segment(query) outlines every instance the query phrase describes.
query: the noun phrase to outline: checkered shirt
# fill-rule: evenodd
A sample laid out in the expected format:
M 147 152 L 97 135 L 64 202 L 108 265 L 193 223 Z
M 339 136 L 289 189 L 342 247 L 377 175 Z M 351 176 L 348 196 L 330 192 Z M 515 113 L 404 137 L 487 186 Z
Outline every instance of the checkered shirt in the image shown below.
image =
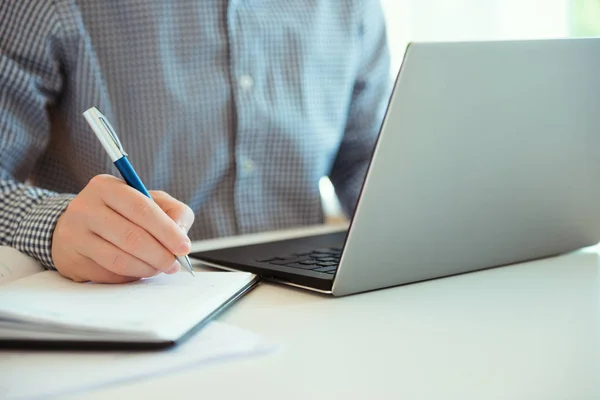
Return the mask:
M 131 161 L 148 188 L 164 190 L 190 206 L 197 218 L 188 235 L 195 240 L 321 223 L 323 218 L 318 182 L 321 177 L 329 176 L 347 213 L 352 214 L 390 93 L 389 61 L 383 12 L 377 0 L 204 0 L 200 1 L 6 0 L 0 1 L 0 245 L 10 245 L 40 260 L 44 266 L 52 269 L 51 242 L 54 225 L 72 198 L 97 174 L 108 173 L 120 176 L 82 116 L 82 112 L 95 105 L 113 122 Z

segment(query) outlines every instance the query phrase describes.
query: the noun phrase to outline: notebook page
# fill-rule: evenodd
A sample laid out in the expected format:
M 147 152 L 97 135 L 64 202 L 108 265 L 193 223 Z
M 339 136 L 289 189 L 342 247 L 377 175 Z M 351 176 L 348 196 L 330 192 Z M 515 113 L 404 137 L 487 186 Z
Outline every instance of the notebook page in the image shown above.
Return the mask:
M 0 285 L 25 277 L 41 272 L 45 270 L 36 260 L 24 254 L 13 248 L 6 246 L 0 246 Z
M 254 279 L 254 274 L 239 272 L 198 272 L 194 278 L 184 272 L 171 275 L 162 274 L 155 277 L 126 284 L 113 285 L 109 284 L 77 283 L 63 277 L 55 271 L 47 271 L 3 285 L 0 289 L 0 318 L 20 319 L 34 323 L 46 323 L 66 330 L 70 327 L 76 329 L 131 333 L 168 340 L 175 339 L 195 325 L 215 310 L 224 302 Z

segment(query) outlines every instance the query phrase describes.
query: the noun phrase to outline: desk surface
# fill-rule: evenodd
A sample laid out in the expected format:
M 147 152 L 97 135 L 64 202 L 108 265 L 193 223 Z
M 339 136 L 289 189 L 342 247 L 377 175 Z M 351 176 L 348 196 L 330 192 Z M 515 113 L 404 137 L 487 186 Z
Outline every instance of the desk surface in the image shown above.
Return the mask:
M 220 320 L 251 330 L 282 346 L 278 352 L 262 357 L 230 362 L 161 378 L 88 393 L 77 398 L 94 399 L 115 398 L 306 399 L 310 398 L 343 399 L 390 398 L 427 399 L 600 399 L 600 294 L 599 255 L 591 251 L 582 251 L 560 257 L 340 298 L 332 298 L 278 285 L 263 283 L 222 316 Z M 241 242 L 256 241 L 281 235 L 269 234 L 194 244 L 194 249 L 211 248 Z M 314 232 L 310 230 L 291 232 L 289 237 Z

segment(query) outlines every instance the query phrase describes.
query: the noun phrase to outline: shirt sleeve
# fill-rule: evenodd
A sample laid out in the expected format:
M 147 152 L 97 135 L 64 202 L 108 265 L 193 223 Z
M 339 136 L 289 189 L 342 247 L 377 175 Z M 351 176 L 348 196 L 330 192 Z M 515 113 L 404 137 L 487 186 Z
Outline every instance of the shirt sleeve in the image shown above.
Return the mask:
M 386 109 L 393 82 L 390 75 L 390 59 L 384 15 L 379 0 L 365 0 L 363 5 L 363 9 L 359 11 L 361 16 L 359 30 L 361 37 L 361 45 L 357 52 L 360 56 L 344 134 L 337 156 L 333 164 L 329 177 L 335 188 L 336 193 L 344 210 L 349 217 L 353 214 L 359 194 Z
M 48 144 L 50 133 L 50 123 L 47 110 L 57 99 L 62 88 L 60 36 L 60 22 L 52 1 L 7 0 L 0 2 L 0 244 L 13 247 L 37 259 L 47 268 L 54 268 L 51 254 L 52 236 L 56 222 L 74 195 L 60 194 L 34 187 L 25 183 L 32 168 Z

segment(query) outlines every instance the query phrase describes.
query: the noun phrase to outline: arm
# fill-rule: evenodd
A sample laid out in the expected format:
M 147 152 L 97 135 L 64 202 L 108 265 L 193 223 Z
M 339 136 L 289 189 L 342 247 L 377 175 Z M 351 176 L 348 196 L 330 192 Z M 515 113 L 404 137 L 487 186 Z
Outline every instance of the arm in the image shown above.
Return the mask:
M 329 176 L 335 188 L 336 193 L 345 212 L 349 216 L 353 214 L 358 197 L 378 134 L 389 98 L 392 82 L 390 75 L 390 58 L 388 50 L 384 16 L 378 0 L 368 0 L 363 2 L 364 10 L 358 10 L 361 17 L 361 45 L 357 52 L 360 56 L 358 61 L 356 77 L 344 135 L 336 158 Z
M 191 244 L 186 234 L 194 219 L 192 211 L 184 204 L 161 192 L 152 192 L 153 201 L 115 177 L 101 175 L 93 178 L 77 195 L 56 193 L 27 185 L 23 183 L 50 140 L 51 125 L 47 109 L 58 101 L 63 85 L 63 74 L 74 74 L 78 71 L 68 70 L 61 59 L 65 40 L 61 22 L 53 2 L 38 0 L 3 0 L 0 4 L 0 245 L 8 245 L 39 260 L 47 268 L 56 268 L 61 274 L 74 280 L 119 283 L 155 275 L 160 272 L 175 273 L 179 268 L 173 254 L 182 256 L 188 253 Z
M 7 0 L 0 4 L 0 236 L 0 245 L 8 245 L 36 258 L 47 268 L 54 268 L 51 253 L 52 230 L 58 218 L 73 196 L 61 195 L 23 184 L 40 154 L 44 151 L 49 139 L 50 124 L 46 108 L 55 101 L 61 90 L 62 80 L 60 69 L 60 24 L 51 2 L 38 2 L 34 6 L 28 1 Z

